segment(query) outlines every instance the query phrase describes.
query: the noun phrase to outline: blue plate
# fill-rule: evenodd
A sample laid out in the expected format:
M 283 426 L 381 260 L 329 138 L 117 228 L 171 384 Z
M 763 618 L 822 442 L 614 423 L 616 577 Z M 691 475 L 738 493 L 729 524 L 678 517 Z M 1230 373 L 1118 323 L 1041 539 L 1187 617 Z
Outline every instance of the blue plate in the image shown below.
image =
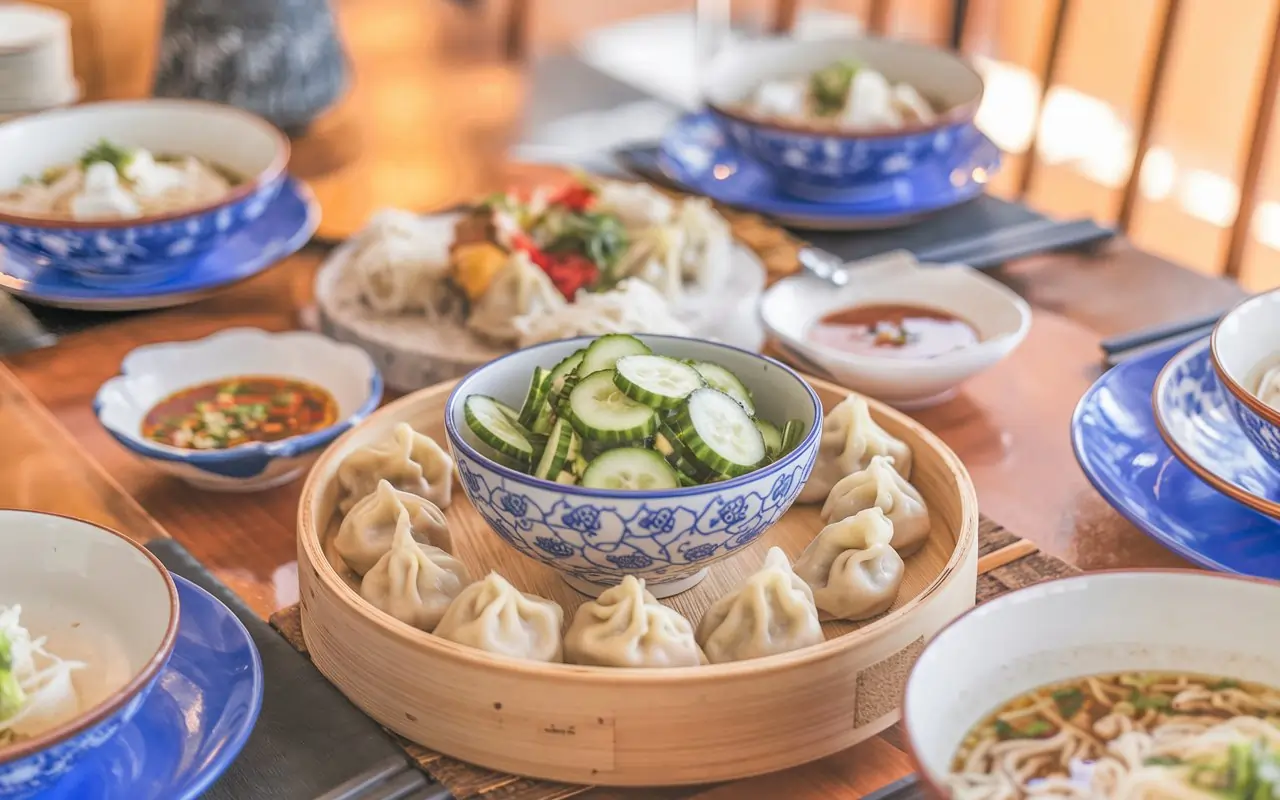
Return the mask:
M 314 234 L 320 218 L 319 207 L 306 185 L 290 177 L 263 214 L 231 237 L 220 248 L 195 257 L 174 276 L 163 281 L 143 286 L 88 285 L 80 282 L 71 273 L 54 268 L 39 266 L 11 251 L 0 252 L 0 287 L 25 300 L 44 305 L 81 310 L 126 311 L 168 307 L 193 302 L 219 289 L 254 276 L 300 249 Z
M 956 148 L 951 158 L 918 166 L 893 178 L 868 184 L 861 199 L 836 203 L 817 202 L 794 197 L 780 191 L 770 173 L 724 138 L 719 124 L 706 112 L 684 115 L 667 130 L 660 145 L 659 166 L 668 177 L 692 191 L 722 203 L 769 216 L 790 227 L 817 230 L 868 230 L 895 227 L 911 223 L 926 215 L 970 200 L 985 192 L 987 180 L 999 169 L 1001 158 L 998 147 L 973 127 L 967 131 L 971 141 Z
M 1162 438 L 1154 418 L 1151 397 L 1158 374 L 1179 348 L 1178 344 L 1126 362 L 1105 373 L 1084 395 L 1073 414 L 1071 429 L 1073 448 L 1084 473 L 1106 500 L 1136 526 L 1191 561 L 1216 570 L 1280 580 L 1280 523 L 1235 502 L 1196 477 L 1170 450 Z
M 135 717 L 116 736 L 86 756 L 67 777 L 41 796 L 42 800 L 187 800 L 198 797 L 224 772 L 243 747 L 257 719 L 263 695 L 264 680 L 260 657 L 246 629 L 233 613 L 210 594 L 175 574 L 180 606 L 180 622 L 174 651 L 153 691 Z
M 1210 339 L 1206 337 L 1175 354 L 1158 377 L 1153 394 L 1155 420 L 1166 443 L 1177 457 L 1203 480 L 1230 497 L 1271 517 L 1280 519 L 1280 475 L 1255 448 L 1236 422 L 1213 366 L 1209 349 Z

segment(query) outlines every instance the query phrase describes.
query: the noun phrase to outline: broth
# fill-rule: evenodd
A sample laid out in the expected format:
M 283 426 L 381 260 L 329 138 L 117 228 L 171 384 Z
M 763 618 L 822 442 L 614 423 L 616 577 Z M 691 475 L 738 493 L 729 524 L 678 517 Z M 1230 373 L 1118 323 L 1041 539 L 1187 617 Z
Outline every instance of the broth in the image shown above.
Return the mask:
M 1269 798 L 1280 796 L 1280 690 L 1228 678 L 1181 673 L 1141 672 L 1091 676 L 1042 687 L 1012 699 L 976 725 L 964 738 L 953 760 L 949 789 L 957 799 L 1045 797 L 1077 798 Z
M 975 328 L 957 316 L 941 309 L 905 304 L 867 304 L 843 308 L 822 316 L 807 332 L 807 338 L 817 344 L 856 355 L 904 359 L 934 358 L 977 343 L 980 336 Z
M 224 449 L 254 442 L 270 442 L 308 433 L 335 424 L 338 410 L 337 401 L 325 389 L 300 380 L 265 376 L 252 376 L 221 379 L 181 390 L 160 401 L 145 415 L 141 432 L 145 438 L 174 447 L 203 450 Z

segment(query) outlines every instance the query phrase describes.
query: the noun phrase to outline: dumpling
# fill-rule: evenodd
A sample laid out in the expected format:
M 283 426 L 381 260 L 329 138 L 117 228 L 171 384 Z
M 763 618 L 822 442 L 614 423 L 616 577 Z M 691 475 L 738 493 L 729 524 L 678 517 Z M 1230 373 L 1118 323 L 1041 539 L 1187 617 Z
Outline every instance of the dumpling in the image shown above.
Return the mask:
M 908 556 L 917 551 L 927 540 L 930 529 L 929 512 L 919 491 L 894 470 L 892 461 L 884 456 L 875 456 L 865 469 L 849 475 L 837 482 L 830 492 L 822 510 L 823 519 L 828 523 L 834 523 L 874 507 L 884 512 L 893 527 L 892 545 L 901 555 Z
M 901 128 L 903 124 L 902 116 L 893 103 L 893 92 L 891 84 L 881 73 L 871 69 L 862 68 L 857 70 L 852 77 L 840 122 L 851 127 L 878 127 Z
M 1280 410 L 1280 365 L 1266 371 L 1260 381 L 1258 395 L 1261 401 L 1276 410 Z
M 616 265 L 616 274 L 639 279 L 653 286 L 667 299 L 678 299 L 683 293 L 684 283 L 681 259 L 685 240 L 684 231 L 678 227 L 666 225 L 645 229 L 636 233 L 631 245 Z
M 682 233 L 682 246 L 680 252 L 680 264 L 682 277 L 707 292 L 724 285 L 731 267 L 732 247 L 732 234 L 728 223 L 715 209 L 708 199 L 690 197 L 682 203 L 674 221 Z
M 815 603 L 820 610 L 832 617 L 854 621 L 866 619 L 887 611 L 896 599 L 904 574 L 904 564 L 901 555 L 889 544 L 895 535 L 894 525 L 880 508 L 869 508 L 850 517 L 828 524 L 807 547 L 795 564 L 795 572 L 812 590 Z
M 521 592 L 494 571 L 484 579 L 472 584 L 462 591 L 449 607 L 434 632 L 436 636 L 492 653 L 543 662 L 561 662 L 563 658 L 561 630 L 564 610 L 553 601 Z
M 334 549 L 351 570 L 363 576 L 390 549 L 402 513 L 408 513 L 411 535 L 416 541 L 434 546 L 452 553 L 451 537 L 444 514 L 434 503 L 420 496 L 395 489 L 387 480 L 380 480 L 375 491 L 361 499 L 344 518 L 334 539 Z
M 409 511 L 401 509 L 390 548 L 364 576 L 360 589 L 361 596 L 374 606 L 399 620 L 429 633 L 437 626 L 450 604 L 471 581 L 468 571 L 462 562 L 440 548 L 418 542 L 413 537 Z
M 579 607 L 564 639 L 564 654 L 568 662 L 577 664 L 622 667 L 673 667 L 696 666 L 706 661 L 695 639 L 692 624 L 675 610 L 661 604 L 645 588 L 644 581 L 627 575 L 622 583 L 607 590 L 596 599 Z
M 453 460 L 432 438 L 418 433 L 408 423 L 398 423 L 389 436 L 351 452 L 339 466 L 337 476 L 342 492 L 339 507 L 343 514 L 349 513 L 356 504 L 375 490 L 380 480 L 388 480 L 394 488 L 428 499 L 440 509 L 446 509 L 451 501 Z
M 696 639 L 711 663 L 721 663 L 767 656 L 821 643 L 824 638 L 811 589 L 793 571 L 784 552 L 775 546 L 769 550 L 763 567 L 730 593 L 720 598 L 706 611 L 696 630 Z
M 912 464 L 912 453 L 907 445 L 889 434 L 872 419 L 867 399 L 855 394 L 851 394 L 824 417 L 823 429 L 816 463 L 798 498 L 800 503 L 816 503 L 824 500 L 836 482 L 848 475 L 865 468 L 874 456 L 883 455 L 893 458 L 893 467 L 905 478 L 909 478 Z
M 808 91 L 806 82 L 799 79 L 765 81 L 756 91 L 753 104 L 755 113 L 765 116 L 800 118 L 805 117 Z
M 526 253 L 515 252 L 472 307 L 467 320 L 467 327 L 478 335 L 499 343 L 508 344 L 516 341 L 520 333 L 513 323 L 516 317 L 533 314 L 557 314 L 568 304 L 543 270 L 531 262 Z

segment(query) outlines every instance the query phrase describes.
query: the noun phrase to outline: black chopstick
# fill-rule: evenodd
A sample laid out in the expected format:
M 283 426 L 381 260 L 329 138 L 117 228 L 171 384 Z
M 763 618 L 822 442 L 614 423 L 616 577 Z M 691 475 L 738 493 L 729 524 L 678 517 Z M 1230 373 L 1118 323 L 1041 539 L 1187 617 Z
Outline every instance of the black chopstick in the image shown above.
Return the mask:
M 450 796 L 448 790 L 439 785 L 429 786 L 430 779 L 413 766 L 405 756 L 396 756 L 381 761 L 362 773 L 321 795 L 315 800 L 398 800 L 411 797 L 415 800 L 447 800 Z M 424 789 L 429 790 L 424 794 L 419 791 Z
M 1191 331 L 1213 326 L 1219 321 L 1225 312 L 1220 311 L 1210 314 L 1201 315 L 1145 328 L 1104 339 L 1100 344 L 1102 351 L 1109 356 L 1167 340 Z
M 1109 368 L 1157 350 L 1178 345 L 1186 346 L 1209 335 L 1213 329 L 1213 324 L 1195 328 L 1167 338 L 1153 341 L 1141 346 L 1124 350 L 1114 351 L 1105 355 L 1104 362 L 1105 366 Z
M 885 786 L 865 796 L 862 800 L 912 800 L 925 797 L 926 794 L 916 775 L 913 774 Z
M 1020 259 L 1048 252 L 1082 249 L 1111 238 L 1114 234 L 1113 230 L 1099 225 L 1091 219 L 1080 219 L 1067 222 L 1058 222 L 1048 228 L 1003 240 L 997 246 L 990 248 L 977 248 L 952 259 L 978 269 L 990 268 Z M 929 261 L 929 257 L 916 254 L 921 261 Z

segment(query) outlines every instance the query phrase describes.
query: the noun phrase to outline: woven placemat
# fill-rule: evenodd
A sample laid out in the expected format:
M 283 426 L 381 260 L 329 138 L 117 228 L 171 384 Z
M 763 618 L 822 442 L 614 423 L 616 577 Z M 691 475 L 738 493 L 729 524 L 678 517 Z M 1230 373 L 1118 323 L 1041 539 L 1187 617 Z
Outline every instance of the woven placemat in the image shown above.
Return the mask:
M 583 794 L 596 787 L 565 784 L 519 777 L 468 764 L 407 741 L 392 734 L 412 759 L 435 780 L 447 788 L 457 800 L 561 800 Z M 990 519 L 982 517 L 979 533 L 979 576 L 976 599 L 981 603 L 1012 590 L 1050 579 L 1075 574 L 1078 570 L 1059 559 L 1039 551 L 1033 543 L 1018 537 Z M 306 655 L 301 629 L 299 606 L 294 605 L 273 615 L 269 621 L 291 645 Z M 707 790 L 707 786 L 646 790 L 644 796 L 653 800 L 679 800 Z M 897 749 L 904 749 L 903 737 L 898 725 L 878 735 Z

